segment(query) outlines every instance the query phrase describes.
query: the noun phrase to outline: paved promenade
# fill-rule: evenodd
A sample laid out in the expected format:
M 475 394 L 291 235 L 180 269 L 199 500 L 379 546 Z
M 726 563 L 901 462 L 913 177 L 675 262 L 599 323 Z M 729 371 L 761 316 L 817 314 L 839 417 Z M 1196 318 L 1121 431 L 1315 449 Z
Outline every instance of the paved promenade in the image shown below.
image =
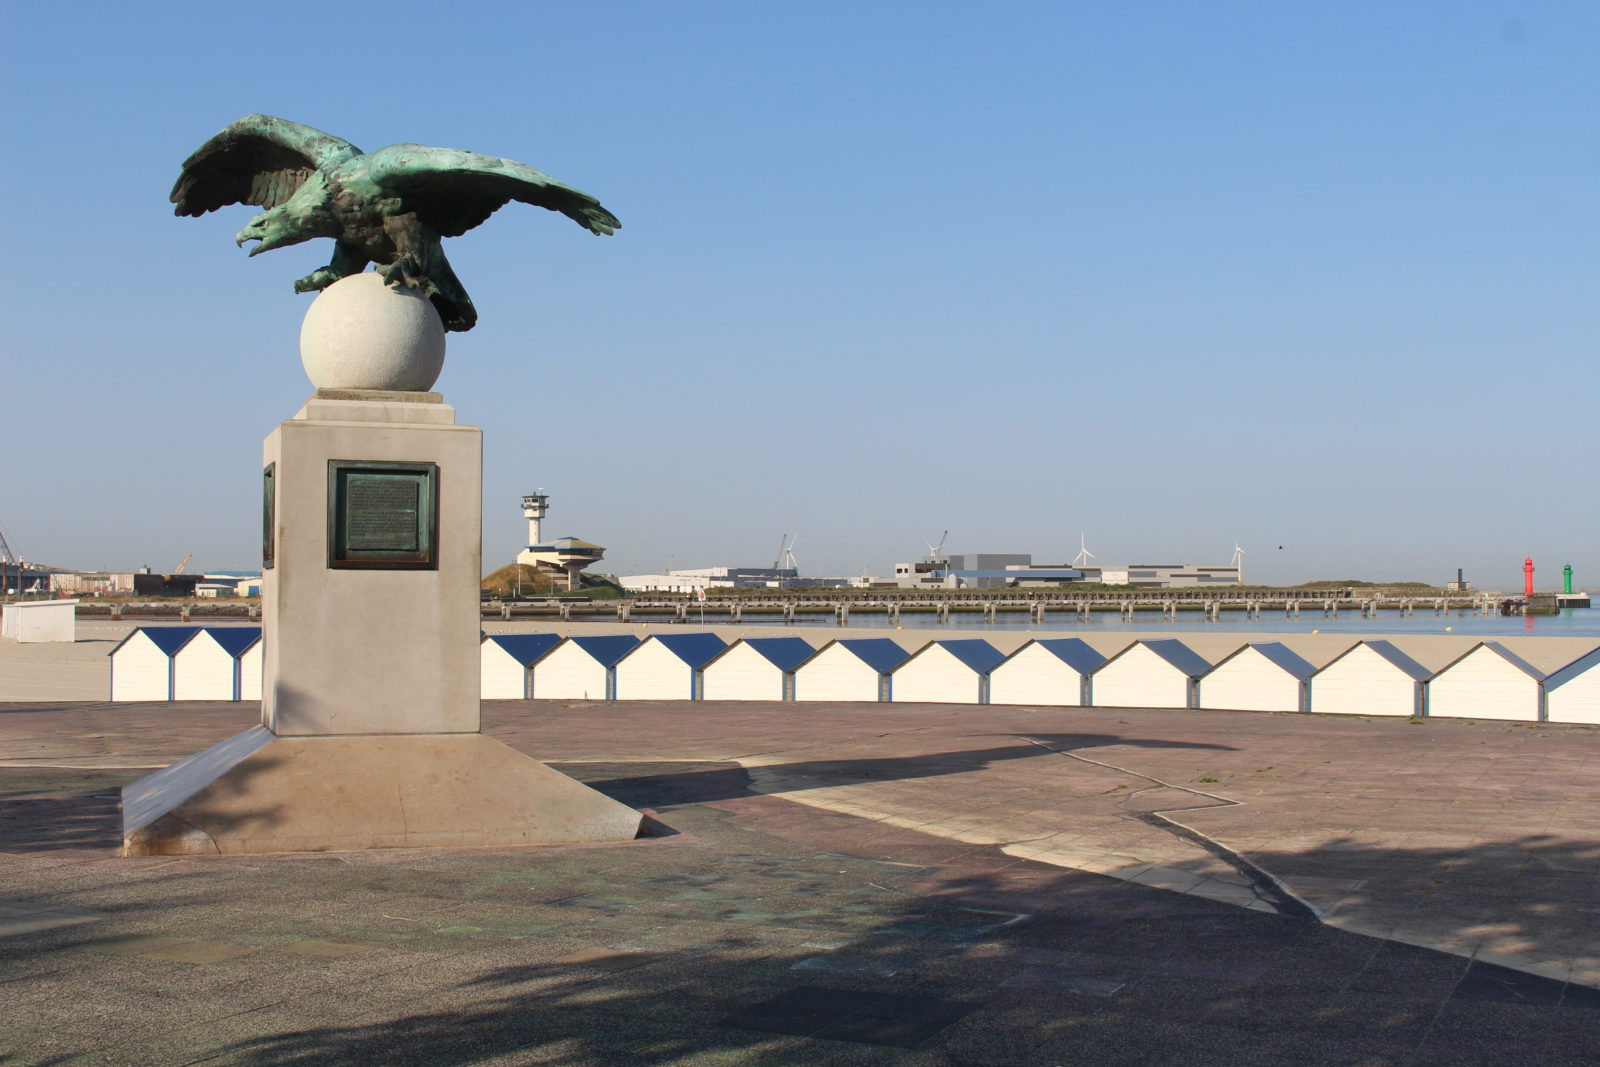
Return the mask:
M 1166 1064 L 1593 1064 L 1600 1024 L 1600 728 L 1438 720 L 1420 723 L 1244 713 L 894 705 L 489 702 L 487 732 L 657 816 L 660 835 L 626 845 L 133 860 L 115 858 L 119 785 L 253 724 L 254 708 L 225 704 L 0 704 L 0 1063 Z

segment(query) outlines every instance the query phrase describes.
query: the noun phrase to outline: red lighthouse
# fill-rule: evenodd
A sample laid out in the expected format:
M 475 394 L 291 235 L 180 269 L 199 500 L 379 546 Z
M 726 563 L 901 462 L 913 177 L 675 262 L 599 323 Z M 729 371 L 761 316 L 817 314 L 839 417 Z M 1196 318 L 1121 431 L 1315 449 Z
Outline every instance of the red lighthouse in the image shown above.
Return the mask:
M 1531 597 L 1534 593 L 1534 563 L 1530 555 L 1524 560 L 1523 569 L 1525 576 L 1525 595 Z

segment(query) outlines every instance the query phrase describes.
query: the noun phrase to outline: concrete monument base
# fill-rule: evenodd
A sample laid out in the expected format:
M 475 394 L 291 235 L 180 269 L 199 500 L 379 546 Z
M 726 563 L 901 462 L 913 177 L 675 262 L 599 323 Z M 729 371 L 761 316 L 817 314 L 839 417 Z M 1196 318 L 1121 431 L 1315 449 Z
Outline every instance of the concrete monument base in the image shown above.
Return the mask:
M 456 424 L 454 409 L 436 393 L 407 390 L 364 374 L 319 392 L 268 436 L 263 447 L 263 724 L 124 787 L 123 854 L 138 856 L 517 845 L 629 840 L 639 835 L 641 814 L 480 733 L 481 430 Z M 321 351 L 323 356 L 391 334 L 376 327 L 350 330 Z M 386 307 L 434 312 L 424 299 L 405 301 L 379 286 L 372 293 Z M 377 346 L 403 365 L 411 356 Z
M 124 787 L 124 856 L 363 850 L 389 848 L 523 845 L 628 840 L 640 834 L 641 814 L 482 734 L 399 734 L 358 736 L 278 737 L 264 727 L 253 728 Z

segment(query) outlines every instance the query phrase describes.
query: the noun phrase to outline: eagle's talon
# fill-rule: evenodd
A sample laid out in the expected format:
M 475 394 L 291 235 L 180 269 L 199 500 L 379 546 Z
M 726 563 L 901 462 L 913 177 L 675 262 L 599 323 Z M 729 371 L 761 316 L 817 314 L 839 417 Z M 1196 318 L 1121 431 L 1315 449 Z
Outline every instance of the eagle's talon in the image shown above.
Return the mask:
M 342 276 L 330 268 L 321 268 L 294 282 L 294 290 L 298 293 L 304 293 L 324 290 Z

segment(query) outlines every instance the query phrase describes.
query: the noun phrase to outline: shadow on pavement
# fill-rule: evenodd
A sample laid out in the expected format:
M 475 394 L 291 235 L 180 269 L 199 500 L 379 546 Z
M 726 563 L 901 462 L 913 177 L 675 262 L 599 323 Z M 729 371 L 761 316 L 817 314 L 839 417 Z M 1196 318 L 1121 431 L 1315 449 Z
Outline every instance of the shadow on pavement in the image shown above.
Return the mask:
M 1236 751 L 1224 745 L 1132 738 L 1100 734 L 1028 734 L 1041 745 L 1013 735 L 984 735 L 1012 737 L 1010 745 L 908 756 L 805 761 L 761 765 L 760 770 L 790 783 L 797 779 L 814 779 L 814 789 L 840 784 L 927 778 L 979 770 L 1008 761 L 1057 755 L 1064 751 L 1113 746 Z M 654 775 L 636 782 L 626 778 L 589 783 L 633 807 L 659 806 L 652 802 L 628 799 L 642 795 L 675 797 L 674 803 L 700 803 L 747 795 L 749 775 L 733 764 Z
M 782 1063 L 1365 1065 L 1588 1063 L 1600 1041 L 1600 992 L 1453 955 L 1006 856 L 745 791 L 743 769 L 728 765 L 591 765 L 566 770 L 622 801 L 657 810 L 679 838 L 604 848 L 442 851 L 351 856 L 175 859 L 159 867 L 106 865 L 96 825 L 117 826 L 102 801 L 114 776 L 80 775 L 96 795 L 56 796 L 52 816 L 78 820 L 79 843 L 29 844 L 6 829 L 0 848 L 21 857 L 75 848 L 84 873 L 65 883 L 13 873 L 5 895 L 106 912 L 105 923 L 5 938 L 13 1013 L 4 1035 L 23 1063 L 58 1063 L 84 1052 L 102 1052 L 108 1062 L 188 1062 L 208 1057 L 239 1064 Z M 1382 894 L 1445 895 L 1449 908 L 1430 910 L 1459 931 L 1491 920 L 1551 957 L 1594 928 L 1596 901 L 1582 890 L 1600 863 L 1596 845 L 1531 835 L 1456 849 L 1364 850 L 1336 838 L 1317 848 L 1252 853 L 1290 881 L 1370 871 L 1345 906 Z M 129 937 L 169 933 L 228 942 L 244 954 L 210 968 L 128 948 Z M 368 943 L 370 951 L 329 961 L 289 952 L 304 938 Z M 86 1005 L 138 1003 L 100 1031 Z M 950 754 L 979 761 L 1009 748 Z

